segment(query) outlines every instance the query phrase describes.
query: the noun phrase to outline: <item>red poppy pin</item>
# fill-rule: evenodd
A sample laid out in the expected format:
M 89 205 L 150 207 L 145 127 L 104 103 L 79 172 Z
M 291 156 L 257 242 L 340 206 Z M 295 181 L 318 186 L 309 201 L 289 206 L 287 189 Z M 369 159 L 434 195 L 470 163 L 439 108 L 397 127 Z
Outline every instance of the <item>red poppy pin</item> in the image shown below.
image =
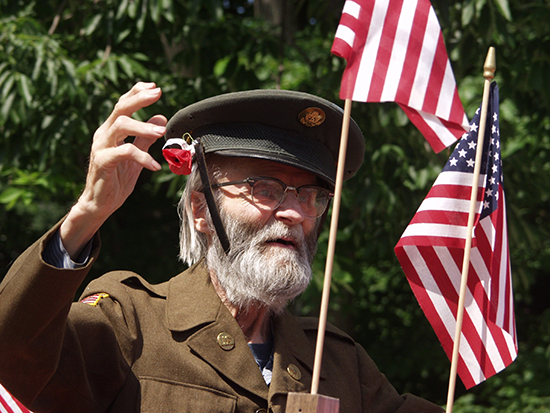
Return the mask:
M 193 156 L 195 152 L 195 144 L 198 142 L 193 140 L 190 134 L 186 133 L 182 138 L 171 138 L 167 140 L 162 150 L 163 155 L 169 165 L 170 170 L 174 173 L 180 175 L 188 175 L 191 173 Z

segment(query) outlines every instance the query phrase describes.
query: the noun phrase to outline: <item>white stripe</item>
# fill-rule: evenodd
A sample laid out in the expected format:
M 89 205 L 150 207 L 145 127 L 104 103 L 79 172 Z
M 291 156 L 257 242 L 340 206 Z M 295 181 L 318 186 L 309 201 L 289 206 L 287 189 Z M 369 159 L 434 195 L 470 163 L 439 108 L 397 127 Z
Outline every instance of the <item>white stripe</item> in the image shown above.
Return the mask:
M 456 318 L 452 313 L 446 301 L 438 287 L 432 275 L 423 258 L 415 246 L 404 246 L 403 248 L 418 274 L 422 274 L 420 278 L 423 285 L 429 298 L 437 312 L 437 315 L 443 324 L 452 341 L 454 342 L 456 323 Z M 466 367 L 476 383 L 485 379 L 472 349 L 464 334 L 461 335 L 459 352 L 465 363 Z
M 374 69 L 385 19 L 388 8 L 389 0 L 377 0 L 374 7 L 367 38 L 361 59 L 356 79 L 355 89 L 354 90 L 352 100 L 366 102 L 373 78 Z
M 8 405 L 13 411 L 15 413 L 22 413 L 22 411 L 13 399 L 12 397 L 2 385 L 0 383 L 0 398 L 2 398 Z M 3 410 L 3 412 L 11 413 L 9 411 Z M 0 403 L 0 408 L 4 409 L 2 405 Z
M 424 200 L 417 211 L 417 213 L 423 211 L 445 211 L 456 212 L 469 213 L 470 205 L 470 200 L 455 199 L 451 198 L 433 197 L 429 197 L 424 199 Z M 477 202 L 477 204 L 481 204 L 481 202 Z
M 502 370 L 506 367 L 497 344 L 487 325 L 486 315 L 484 316 L 483 312 L 474 298 L 470 289 L 467 290 L 467 299 L 470 304 L 465 304 L 465 310 L 470 317 L 480 337 L 486 348 L 487 354 L 493 365 L 494 369 L 498 372 Z M 487 268 L 477 248 L 473 248 L 471 252 L 471 257 L 470 261 L 479 278 L 479 281 L 489 301 L 491 297 L 491 277 Z
M 423 223 L 415 223 L 408 226 L 403 233 L 402 238 L 416 236 L 434 237 L 435 236 L 449 238 L 466 239 L 467 227 L 461 226 L 443 224 Z
M 440 185 L 449 185 L 472 186 L 473 180 L 473 175 L 472 173 L 452 171 L 443 171 L 439 175 L 435 181 L 433 186 Z M 480 174 L 478 186 L 480 187 L 484 187 L 486 175 L 484 174 Z
M 480 220 L 476 228 L 476 231 L 478 227 L 480 231 L 481 229 L 487 238 L 488 238 L 492 252 L 494 252 L 495 248 L 496 230 L 494 226 L 490 217 L 487 217 L 481 220 Z
M 457 137 L 451 133 L 449 129 L 444 125 L 438 117 L 430 113 L 421 110 L 417 110 L 418 114 L 423 118 L 429 128 L 434 132 L 445 147 L 449 146 L 457 140 Z M 421 93 L 425 94 L 425 90 Z
M 336 32 L 335 37 L 340 39 L 345 42 L 351 47 L 353 47 L 354 42 L 355 38 L 355 32 L 351 29 L 348 27 L 343 25 L 339 25 Z
M 465 299 L 464 310 L 471 319 L 478 336 L 487 348 L 488 344 L 486 339 L 488 330 L 484 319 L 481 312 L 478 307 L 470 290 L 467 288 Z M 460 293 L 460 286 L 462 275 L 462 271 L 456 264 L 447 247 L 434 247 L 434 250 L 446 270 L 448 277 L 451 281 L 458 297 Z M 476 382 L 477 383 L 485 379 L 478 360 L 474 354 L 468 356 L 468 360 L 465 359 L 468 369 Z M 468 340 L 462 331 L 459 354 L 464 358 L 463 351 L 463 342 Z M 456 325 L 456 318 L 452 328 L 452 336 L 454 340 Z M 468 341 L 468 345 L 465 348 L 466 351 L 471 351 L 471 346 Z M 490 339 L 496 349 L 496 346 L 489 333 Z M 483 330 L 486 334 L 481 334 Z
M 396 95 L 404 67 L 404 63 L 406 56 L 410 37 L 412 30 L 412 26 L 417 5 L 417 0 L 409 0 L 404 2 L 402 8 L 398 23 L 386 77 L 389 80 L 385 82 L 380 101 L 395 101 Z
M 361 7 L 359 4 L 353 1 L 349 0 L 347 0 L 344 5 L 343 9 L 342 14 L 348 14 L 357 19 L 359 19 L 359 18 Z
M 450 120 L 450 116 L 454 99 L 454 95 L 456 88 L 456 84 L 453 73 L 450 61 L 451 60 L 447 59 L 444 76 L 441 88 L 438 102 L 437 107 L 435 112 L 436 116 L 445 120 Z
M 440 31 L 439 25 L 432 6 L 430 8 L 426 30 L 424 34 L 421 51 L 414 81 L 408 106 L 414 109 L 418 110 L 422 109 L 426 92 L 430 77 L 438 41 L 439 41 Z

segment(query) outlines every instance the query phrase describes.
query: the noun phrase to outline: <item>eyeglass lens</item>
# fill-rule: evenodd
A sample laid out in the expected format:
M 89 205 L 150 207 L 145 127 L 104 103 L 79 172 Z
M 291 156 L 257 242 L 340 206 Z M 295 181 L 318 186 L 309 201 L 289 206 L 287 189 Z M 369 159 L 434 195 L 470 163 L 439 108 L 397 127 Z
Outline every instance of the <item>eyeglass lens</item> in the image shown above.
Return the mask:
M 267 179 L 261 179 L 253 183 L 251 193 L 253 201 L 259 208 L 270 210 L 274 210 L 284 201 L 285 193 L 285 187 L 282 183 L 275 180 Z M 320 188 L 313 186 L 304 186 L 297 189 L 297 199 L 306 215 L 310 217 L 318 217 L 323 214 L 328 204 L 329 198 L 328 193 Z

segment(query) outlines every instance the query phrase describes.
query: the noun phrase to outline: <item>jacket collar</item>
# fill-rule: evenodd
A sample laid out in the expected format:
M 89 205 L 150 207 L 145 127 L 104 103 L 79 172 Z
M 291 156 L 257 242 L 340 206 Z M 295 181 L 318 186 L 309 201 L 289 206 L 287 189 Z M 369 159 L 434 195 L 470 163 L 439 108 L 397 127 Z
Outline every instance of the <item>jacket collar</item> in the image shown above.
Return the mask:
M 242 387 L 264 399 L 272 399 L 277 406 L 287 397 L 279 398 L 289 392 L 309 392 L 311 385 L 315 343 L 312 343 L 294 317 L 287 310 L 273 320 L 274 350 L 274 361 L 272 382 L 268 388 L 255 361 L 240 327 L 213 288 L 205 262 L 201 261 L 183 273 L 169 280 L 166 309 L 167 326 L 170 330 L 179 332 L 197 330 L 187 339 L 187 345 L 204 360 L 226 377 Z M 220 333 L 226 333 L 233 337 L 235 344 L 232 350 L 223 350 L 216 340 Z M 295 366 L 300 372 L 300 378 L 296 379 L 296 374 L 289 373 Z M 324 378 L 323 371 L 320 379 Z

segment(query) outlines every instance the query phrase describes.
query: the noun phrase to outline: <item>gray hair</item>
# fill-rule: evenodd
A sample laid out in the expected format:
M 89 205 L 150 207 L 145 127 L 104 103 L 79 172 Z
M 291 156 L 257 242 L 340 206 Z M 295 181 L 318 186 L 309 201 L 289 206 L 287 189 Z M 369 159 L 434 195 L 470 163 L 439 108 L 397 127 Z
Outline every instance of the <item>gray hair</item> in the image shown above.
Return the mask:
M 206 235 L 195 228 L 192 207 L 192 194 L 194 191 L 203 192 L 203 186 L 198 168 L 196 162 L 193 162 L 192 171 L 188 178 L 180 200 L 177 209 L 180 220 L 180 246 L 179 259 L 191 266 L 200 260 L 206 254 L 208 247 L 208 240 Z M 217 182 L 222 175 L 220 164 L 222 160 L 217 156 L 207 156 L 209 176 L 211 182 Z M 204 197 L 201 203 L 198 207 L 201 211 L 204 207 L 207 210 L 206 217 L 209 227 L 213 229 L 210 213 Z M 219 205 L 221 195 L 215 190 L 214 195 L 216 201 Z

